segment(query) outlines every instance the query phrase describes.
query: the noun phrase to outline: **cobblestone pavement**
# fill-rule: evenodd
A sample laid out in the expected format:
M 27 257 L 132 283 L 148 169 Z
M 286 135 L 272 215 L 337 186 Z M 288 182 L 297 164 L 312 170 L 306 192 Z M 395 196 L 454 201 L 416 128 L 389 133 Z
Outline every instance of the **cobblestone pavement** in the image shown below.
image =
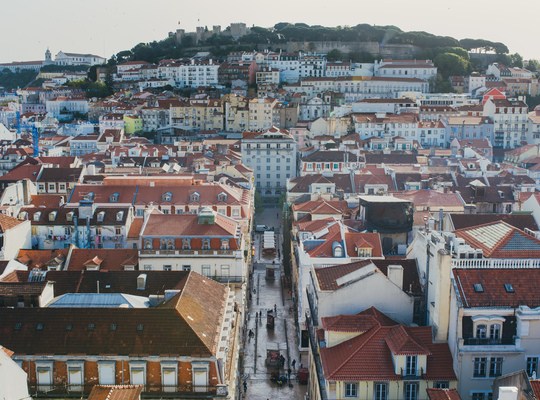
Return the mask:
M 307 385 L 301 385 L 296 382 L 295 369 L 292 368 L 292 361 L 296 360 L 298 369 L 299 360 L 296 329 L 292 309 L 292 299 L 288 290 L 282 290 L 281 280 L 280 261 L 277 253 L 275 256 L 263 257 L 260 247 L 261 234 L 255 234 L 255 252 L 253 272 L 251 297 L 246 332 L 253 331 L 255 337 L 251 338 L 246 334 L 243 355 L 244 377 L 247 384 L 247 391 L 243 393 L 243 398 L 256 400 L 296 399 L 303 400 L 307 389 Z M 285 365 L 280 371 L 280 375 L 287 376 L 287 369 L 291 368 L 291 381 L 280 386 L 270 380 L 270 372 L 265 364 L 267 347 L 277 345 L 285 358 Z M 281 235 L 279 231 L 281 225 L 280 212 L 275 208 L 271 208 L 256 216 L 256 223 L 275 227 L 279 237 L 275 243 L 281 247 Z M 267 310 L 274 310 L 274 304 L 277 311 L 274 329 L 267 329 Z M 275 276 L 274 280 L 266 278 L 266 268 L 267 264 L 276 266 Z M 256 314 L 261 316 L 256 322 Z

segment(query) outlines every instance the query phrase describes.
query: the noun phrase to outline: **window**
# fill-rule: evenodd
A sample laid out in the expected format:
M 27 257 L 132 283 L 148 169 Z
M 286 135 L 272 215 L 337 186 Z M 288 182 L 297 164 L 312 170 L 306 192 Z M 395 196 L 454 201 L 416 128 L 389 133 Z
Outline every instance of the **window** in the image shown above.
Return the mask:
M 188 272 L 191 271 L 191 265 L 183 265 L 182 267 L 182 271 Z
M 490 365 L 489 376 L 492 377 L 497 377 L 502 375 L 502 368 L 503 358 L 501 357 L 492 357 L 490 361 Z
M 183 239 L 182 240 L 182 249 L 185 250 L 189 250 L 191 248 L 190 245 L 190 240 L 189 238 L 185 238 Z
M 538 357 L 527 357 L 526 366 L 526 370 L 529 377 L 531 377 L 536 378 L 538 374 Z
M 490 339 L 492 339 L 496 340 L 501 338 L 501 324 L 495 323 L 497 324 L 492 324 L 490 327 Z
M 51 360 L 46 362 L 36 362 L 36 376 L 38 388 L 38 391 L 42 391 L 46 392 L 52 390 L 53 376 L 52 378 L 53 364 Z
M 473 392 L 471 396 L 471 399 L 474 400 L 492 400 L 492 393 L 490 392 Z
M 162 386 L 164 392 L 177 392 L 177 375 L 178 377 L 177 368 L 177 364 L 173 362 L 164 362 L 161 364 Z
M 474 358 L 474 364 L 473 377 L 485 377 L 486 375 L 487 358 L 485 357 L 478 357 Z
M 146 382 L 146 378 L 145 374 L 146 370 L 146 366 L 144 362 L 136 362 L 134 363 L 130 363 L 130 383 L 133 385 L 145 385 Z
M 406 382 L 404 387 L 405 397 L 404 395 L 405 400 L 417 400 L 418 396 L 418 383 L 416 382 Z
M 163 265 L 163 270 L 166 271 L 171 271 L 172 269 L 172 265 Z
M 221 249 L 224 250 L 229 250 L 229 241 L 228 239 L 224 239 L 222 240 L 221 241 Z
M 209 250 L 210 248 L 210 239 L 203 239 L 202 242 L 202 250 Z
M 411 375 L 416 376 L 417 372 L 417 356 L 406 356 L 406 364 L 405 375 Z
M 388 392 L 388 384 L 386 383 L 375 383 L 374 392 L 374 400 L 387 400 Z
M 449 387 L 449 381 L 437 381 L 435 382 L 434 383 L 434 388 L 441 389 L 448 389 Z
M 480 324 L 476 326 L 476 338 L 481 339 L 485 339 L 487 336 L 487 326 L 484 324 Z
M 84 363 L 79 361 L 73 362 L 67 361 L 68 383 L 68 391 L 83 392 L 83 367 Z
M 101 361 L 98 364 L 98 377 L 100 385 L 115 385 L 115 362 Z
M 210 273 L 211 269 L 210 265 L 202 265 L 202 271 L 201 271 L 203 276 L 209 277 L 211 272 Z
M 345 383 L 345 397 L 357 397 L 358 387 L 357 383 Z

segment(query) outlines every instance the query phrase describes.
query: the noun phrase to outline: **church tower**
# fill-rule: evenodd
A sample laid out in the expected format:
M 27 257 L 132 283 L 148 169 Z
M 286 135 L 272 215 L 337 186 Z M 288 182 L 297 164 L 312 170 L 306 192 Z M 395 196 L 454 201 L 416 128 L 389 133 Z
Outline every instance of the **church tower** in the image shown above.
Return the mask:
M 51 53 L 48 47 L 45 53 L 45 58 L 44 65 L 48 65 L 53 64 Z

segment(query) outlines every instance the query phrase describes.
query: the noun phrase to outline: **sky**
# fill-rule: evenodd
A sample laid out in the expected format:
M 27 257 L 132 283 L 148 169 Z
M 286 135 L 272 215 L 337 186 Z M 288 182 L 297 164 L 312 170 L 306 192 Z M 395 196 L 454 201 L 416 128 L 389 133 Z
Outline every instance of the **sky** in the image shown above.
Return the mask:
M 526 59 L 532 58 L 540 59 L 540 26 L 537 21 L 540 10 L 540 0 L 515 0 L 511 2 L 499 0 L 409 0 L 405 2 L 394 0 L 334 0 L 330 1 L 312 0 L 273 0 L 268 2 L 249 0 L 204 0 L 200 1 L 176 0 L 26 0 L 5 1 L 0 7 L 0 62 L 40 60 L 44 58 L 44 52 L 48 47 L 54 56 L 58 51 L 96 54 L 107 58 L 122 50 L 130 49 L 140 42 L 148 42 L 165 38 L 168 33 L 180 28 L 191 31 L 197 26 L 221 25 L 222 30 L 232 22 L 244 22 L 249 26 L 255 25 L 269 27 L 278 22 L 298 22 L 328 26 L 352 26 L 362 23 L 377 25 L 394 25 L 405 31 L 426 31 L 433 34 L 463 38 L 480 38 L 496 42 L 504 42 L 509 48 L 511 53 L 518 52 Z

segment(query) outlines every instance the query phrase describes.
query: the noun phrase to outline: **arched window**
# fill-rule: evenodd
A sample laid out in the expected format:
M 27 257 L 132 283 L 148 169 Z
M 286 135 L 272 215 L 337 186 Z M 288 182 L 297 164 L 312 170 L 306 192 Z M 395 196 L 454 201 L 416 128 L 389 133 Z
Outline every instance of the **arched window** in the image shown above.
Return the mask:
M 151 239 L 145 239 L 144 242 L 144 248 L 147 249 L 152 249 L 152 243 Z

